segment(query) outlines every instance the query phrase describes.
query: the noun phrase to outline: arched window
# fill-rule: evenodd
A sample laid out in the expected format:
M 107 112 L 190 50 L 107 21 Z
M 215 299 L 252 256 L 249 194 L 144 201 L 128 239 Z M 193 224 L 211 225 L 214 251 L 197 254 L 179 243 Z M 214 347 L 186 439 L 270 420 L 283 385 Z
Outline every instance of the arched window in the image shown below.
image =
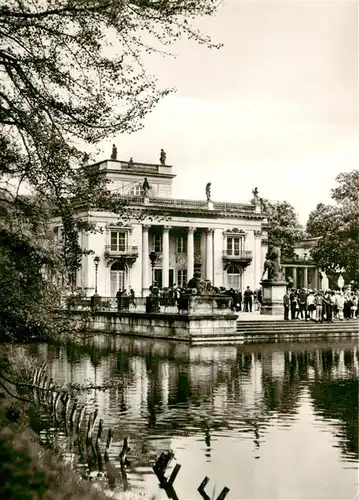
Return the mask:
M 232 264 L 228 267 L 227 272 L 227 288 L 232 288 L 236 290 L 242 288 L 241 285 L 241 278 L 242 274 L 241 269 L 239 266 Z
M 111 297 L 115 297 L 118 290 L 120 289 L 124 289 L 126 285 L 125 281 L 126 275 L 126 270 L 124 264 L 121 262 L 116 262 L 112 264 L 110 271 L 110 293 Z

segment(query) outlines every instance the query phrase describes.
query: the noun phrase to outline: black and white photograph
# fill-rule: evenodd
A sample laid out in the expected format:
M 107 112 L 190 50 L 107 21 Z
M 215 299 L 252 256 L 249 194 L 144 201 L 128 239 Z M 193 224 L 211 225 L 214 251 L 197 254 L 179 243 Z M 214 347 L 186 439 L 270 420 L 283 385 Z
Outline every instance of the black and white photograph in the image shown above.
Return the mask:
M 359 500 L 359 4 L 357 0 L 0 0 L 0 497 L 13 500 Z

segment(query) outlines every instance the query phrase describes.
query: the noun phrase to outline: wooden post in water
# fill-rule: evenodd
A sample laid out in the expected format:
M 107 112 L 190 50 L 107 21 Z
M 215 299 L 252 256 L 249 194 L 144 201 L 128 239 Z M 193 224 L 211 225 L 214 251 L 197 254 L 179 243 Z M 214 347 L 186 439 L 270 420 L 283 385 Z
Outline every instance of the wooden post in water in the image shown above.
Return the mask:
M 32 383 L 34 387 L 33 388 L 33 396 L 35 404 L 39 403 L 38 402 L 38 395 L 37 390 L 35 386 L 37 385 L 37 379 L 39 371 L 39 368 L 36 368 L 34 374 L 33 378 L 33 382 Z
M 119 456 L 121 465 L 121 467 L 125 467 L 127 454 L 130 449 L 128 443 L 128 439 L 127 435 L 124 439 L 123 444 L 123 446 Z
M 98 447 L 98 443 L 101 437 L 102 433 L 103 423 L 103 419 L 100 419 L 99 423 L 98 430 L 95 443 L 95 446 Z
M 81 410 L 80 410 L 78 419 L 76 429 L 77 433 L 80 434 L 81 423 L 82 423 L 83 418 L 85 410 L 85 405 L 82 405 Z
M 111 427 L 108 431 L 107 439 L 106 441 L 105 452 L 104 457 L 105 455 L 105 460 L 108 461 L 110 446 L 111 448 L 112 438 L 112 430 Z
M 56 395 L 54 403 L 54 413 L 56 413 L 58 409 L 59 402 L 60 402 L 62 397 L 62 393 L 60 391 L 56 393 Z
M 65 412 L 65 419 L 67 422 L 67 419 L 70 407 L 71 401 L 71 397 L 68 393 L 66 397 Z
M 89 416 L 89 419 L 87 429 L 87 434 L 86 439 L 87 445 L 91 443 L 94 428 L 96 419 L 97 419 L 98 410 L 96 408 L 92 415 L 91 413 Z
M 70 415 L 69 424 L 70 422 L 70 428 L 72 429 L 74 425 L 74 422 L 76 417 L 76 413 L 78 406 L 78 405 L 75 399 L 75 401 Z
M 210 500 L 210 498 L 208 494 L 204 491 L 205 486 L 208 484 L 209 480 L 210 479 L 206 476 L 198 488 L 198 491 L 201 495 L 204 500 Z M 224 500 L 230 490 L 226 487 L 225 486 L 217 498 L 217 500 Z

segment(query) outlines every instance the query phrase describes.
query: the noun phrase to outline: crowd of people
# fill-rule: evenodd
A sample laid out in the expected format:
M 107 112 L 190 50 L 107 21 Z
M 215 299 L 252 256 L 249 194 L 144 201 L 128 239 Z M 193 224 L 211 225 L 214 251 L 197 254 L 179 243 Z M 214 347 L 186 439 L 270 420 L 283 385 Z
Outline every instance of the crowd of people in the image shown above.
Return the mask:
M 335 290 L 307 290 L 303 288 L 301 289 L 288 289 L 283 297 L 284 315 L 284 320 L 294 320 L 301 319 L 306 321 L 310 320 L 318 322 L 340 320 L 358 319 L 359 292 L 354 292 L 349 289 L 345 291 Z
M 326 321 L 357 319 L 359 314 L 359 292 L 355 292 L 348 289 L 344 291 L 336 290 L 296 289 L 288 288 L 283 296 L 284 320 L 300 320 L 321 322 Z M 188 300 L 188 294 L 201 295 L 211 295 L 228 299 L 226 302 L 233 312 L 247 312 L 260 311 L 262 304 L 262 293 L 261 289 L 252 290 L 248 285 L 244 291 L 222 287 L 214 287 L 209 280 L 203 280 L 198 276 L 194 275 L 185 287 L 180 287 L 174 284 L 170 287 L 161 288 L 156 281 L 150 288 L 150 294 L 146 301 L 146 312 L 158 312 L 161 306 L 167 307 L 172 306 L 177 306 L 179 310 L 186 308 L 184 302 Z M 119 290 L 116 296 L 118 310 L 127 309 L 131 306 L 136 307 L 136 300 L 134 291 L 130 286 L 128 290 Z

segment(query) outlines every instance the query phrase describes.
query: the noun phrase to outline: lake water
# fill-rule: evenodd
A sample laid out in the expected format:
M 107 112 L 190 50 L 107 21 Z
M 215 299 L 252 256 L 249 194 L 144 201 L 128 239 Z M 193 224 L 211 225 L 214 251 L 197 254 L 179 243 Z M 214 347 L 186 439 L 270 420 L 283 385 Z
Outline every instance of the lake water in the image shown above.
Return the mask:
M 206 487 L 207 494 L 215 500 L 225 486 L 230 489 L 226 499 L 358 499 L 358 352 L 356 341 L 335 342 L 204 347 L 191 347 L 186 344 L 99 335 L 93 347 L 56 346 L 41 344 L 26 347 L 31 355 L 47 360 L 54 379 L 62 383 L 82 383 L 89 379 L 100 385 L 106 379 L 119 380 L 121 387 L 103 392 L 94 390 L 80 396 L 86 404 L 86 413 L 96 407 L 104 421 L 104 429 L 113 428 L 113 442 L 110 452 L 110 460 L 116 467 L 124 436 L 128 436 L 131 448 L 126 478 L 118 478 L 112 488 L 116 493 L 126 490 L 125 498 L 167 498 L 151 467 L 162 451 L 173 450 L 175 457 L 172 466 L 177 463 L 182 466 L 174 484 L 178 500 L 201 499 L 197 489 L 204 477 L 208 476 L 210 481 Z M 54 431 L 52 438 L 65 449 L 67 457 L 83 475 L 89 472 L 87 460 L 78 453 L 76 447 L 62 431 Z

